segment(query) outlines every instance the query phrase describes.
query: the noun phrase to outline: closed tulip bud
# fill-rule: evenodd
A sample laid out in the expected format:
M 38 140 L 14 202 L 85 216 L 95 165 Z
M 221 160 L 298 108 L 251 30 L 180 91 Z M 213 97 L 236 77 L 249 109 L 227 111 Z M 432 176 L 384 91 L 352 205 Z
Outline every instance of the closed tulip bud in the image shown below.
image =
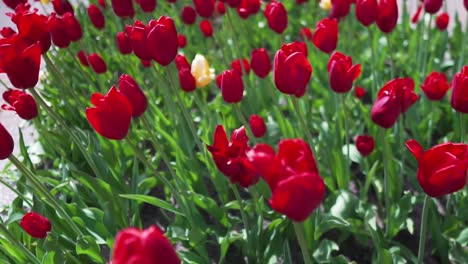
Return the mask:
M 221 90 L 222 96 L 225 102 L 230 103 L 237 103 L 241 101 L 243 97 L 244 87 L 243 81 L 241 75 L 237 71 L 233 70 L 225 70 L 221 75 Z
M 180 34 L 178 36 L 178 44 L 179 48 L 183 48 L 185 47 L 187 43 L 187 40 L 185 36 L 186 35 Z
M 347 16 L 350 10 L 351 2 L 351 0 L 332 0 L 331 2 L 332 6 L 329 18 L 334 18 L 338 19 Z
M 101 56 L 96 53 L 91 53 L 93 54 L 89 54 L 87 58 L 89 63 L 94 71 L 99 74 L 105 73 L 107 71 L 107 67 L 105 62 L 102 58 Z
M 121 54 L 130 54 L 132 51 L 132 43 L 130 38 L 125 31 L 121 32 L 118 32 L 116 36 L 116 41 L 117 47 Z
M 209 83 L 215 79 L 215 76 L 214 69 L 210 68 L 209 64 L 205 57 L 203 55 L 197 54 L 193 60 L 191 66 L 191 72 L 194 77 L 196 81 L 196 86 L 200 88 L 204 87 L 209 84 Z
M 250 65 L 256 75 L 261 78 L 265 78 L 270 72 L 272 68 L 272 66 L 270 58 L 267 52 L 264 48 L 260 48 L 252 51 L 251 58 L 251 65 Z
M 244 73 L 249 74 L 250 72 L 250 68 L 249 61 L 245 58 L 241 59 L 243 60 L 238 59 L 234 60 L 231 64 L 231 69 L 236 70 L 239 75 L 243 75 Z M 241 63 L 242 60 L 242 65 Z
M 357 86 L 355 89 L 355 97 L 359 99 L 363 98 L 366 93 L 366 90 L 361 87 Z
M 6 159 L 12 154 L 14 147 L 14 143 L 13 139 L 10 134 L 0 122 L 0 160 L 2 160 Z
M 190 6 L 184 6 L 181 12 L 181 17 L 183 22 L 188 25 L 191 25 L 195 23 L 197 16 L 196 12 L 194 8 Z
M 224 2 L 221 1 L 217 1 L 216 6 L 216 8 L 217 14 L 222 15 L 226 13 L 226 8 Z M 239 2 L 240 4 L 240 1 Z
M 66 0 L 52 0 L 53 7 L 55 12 L 56 13 L 61 16 L 68 12 L 74 14 L 74 11 L 72 5 Z
M 147 47 L 149 48 L 149 52 L 154 60 L 163 66 L 166 66 L 172 62 L 177 54 L 178 46 L 178 41 L 177 32 L 172 18 L 166 16 L 162 16 L 156 21 L 150 22 L 150 30 L 147 36 Z
M 157 0 L 138 0 L 138 3 L 143 12 L 150 13 L 152 13 L 155 9 L 157 5 Z
M 17 88 L 23 89 L 32 88 L 36 85 L 38 81 L 42 50 L 39 42 L 30 46 L 26 46 L 19 41 L 14 41 L 10 44 L 6 44 L 0 45 L 0 68 L 3 73 L 6 73 L 12 85 Z
M 28 212 L 30 213 L 25 214 L 22 219 L 20 223 L 20 225 L 31 237 L 41 239 L 45 238 L 47 235 L 47 233 L 51 231 L 51 224 L 49 220 L 45 217 L 37 213 L 33 212 Z
M 433 100 L 441 100 L 445 95 L 450 88 L 450 84 L 447 81 L 447 80 L 446 76 L 442 73 L 437 72 L 433 71 L 425 79 L 423 84 L 421 84 L 421 88 L 428 98 L 428 99 Z
M 371 110 L 371 118 L 374 123 L 384 128 L 389 128 L 393 126 L 401 113 L 405 113 L 411 105 L 412 105 L 417 101 L 418 97 L 414 90 L 414 81 L 409 78 L 398 78 L 388 82 L 382 87 L 377 96 L 377 98 Z
M 442 6 L 443 2 L 443 0 L 424 0 L 424 6 L 425 12 L 426 12 L 430 14 L 434 14 L 438 12 Z
M 424 151 L 421 145 L 415 140 L 411 139 L 406 142 L 406 146 L 413 155 L 414 155 L 418 162 L 417 178 L 424 192 L 431 197 L 439 197 L 456 192 L 464 188 L 467 180 L 468 158 L 468 145 L 460 143 L 452 143 L 450 142 L 437 145 L 428 150 Z
M 136 56 L 142 60 L 151 60 L 152 58 L 149 47 L 148 46 L 147 36 L 149 32 L 149 29 L 145 24 L 138 20 L 136 20 L 130 31 L 127 27 L 125 32 L 131 31 L 130 36 L 131 46 L 132 50 Z
M 437 16 L 436 21 L 436 25 L 438 29 L 442 31 L 446 30 L 449 23 L 449 17 L 448 13 L 445 12 Z
M 119 77 L 119 92 L 126 96 L 132 106 L 132 117 L 136 118 L 142 115 L 146 111 L 148 103 L 147 99 L 145 95 L 136 82 L 130 75 L 124 74 Z
M 34 99 L 31 95 L 26 93 L 19 90 L 14 90 L 8 89 L 10 90 L 5 91 L 2 96 L 5 101 L 9 105 L 4 104 L 1 108 L 5 110 L 13 111 L 17 113 L 19 117 L 26 120 L 30 120 L 38 116 L 38 111 L 36 103 Z
M 68 35 L 71 41 L 77 41 L 81 39 L 83 34 L 81 26 L 79 22 L 73 14 L 68 12 L 64 14 L 62 18 L 68 30 Z
M 460 72 L 454 75 L 452 82 L 452 86 L 451 103 L 452 107 L 457 111 L 463 113 L 468 113 L 468 66 L 463 66 Z
M 88 7 L 88 15 L 92 23 L 97 29 L 101 29 L 104 28 L 105 24 L 105 18 L 102 12 L 96 5 L 92 4 Z
M 201 31 L 205 37 L 212 37 L 213 33 L 213 28 L 211 22 L 208 20 L 202 20 L 199 25 Z
M 201 17 L 205 18 L 209 18 L 213 15 L 215 7 L 215 0 L 193 0 L 194 5 L 197 12 Z
M 52 41 L 54 45 L 60 48 L 67 48 L 71 42 L 71 40 L 68 34 L 69 29 L 67 27 L 64 22 L 62 18 L 58 17 L 57 17 L 55 13 L 51 14 L 49 18 L 48 25 L 50 32 Z
M 98 4 L 104 9 L 106 9 L 107 8 L 106 1 L 107 0 L 98 0 Z
M 187 59 L 184 55 L 180 54 L 177 54 L 175 60 L 176 66 L 178 70 L 185 68 L 190 69 L 191 67 L 191 66 Z
M 336 19 L 324 18 L 317 23 L 315 29 L 313 36 L 313 42 L 316 47 L 325 53 L 329 53 L 336 49 L 338 38 L 338 24 Z
M 267 130 L 266 124 L 265 123 L 262 117 L 259 116 L 254 114 L 250 116 L 249 123 L 251 129 L 254 136 L 258 138 L 262 137 L 266 134 Z
M 183 91 L 188 92 L 194 91 L 196 88 L 196 81 L 190 70 L 190 68 L 182 68 L 178 70 L 179 82 L 180 85 Z
M 361 73 L 361 69 L 360 64 L 352 65 L 352 58 L 341 53 L 337 51 L 335 51 L 330 58 L 328 63 L 329 81 L 330 86 L 332 90 L 338 93 L 345 93 L 351 90 L 354 81 Z
M 369 26 L 376 21 L 378 13 L 378 7 L 377 0 L 356 0 L 356 9 L 355 7 L 356 16 L 357 20 L 362 24 L 367 27 Z
M 398 17 L 398 6 L 396 0 L 382 0 L 379 2 L 378 9 L 378 13 L 376 22 L 378 27 L 382 32 L 386 33 L 390 33 L 395 27 L 397 23 Z
M 312 31 L 307 27 L 303 27 L 300 31 L 299 34 L 303 42 L 307 41 L 305 40 L 312 41 L 313 37 Z
M 111 0 L 112 8 L 115 14 L 121 18 L 132 17 L 135 15 L 135 10 L 133 4 L 133 0 Z
M 259 12 L 261 5 L 261 1 L 259 0 L 242 0 L 240 5 L 237 7 L 237 11 L 240 16 L 245 19 L 246 18 L 251 15 L 253 15 Z
M 358 135 L 355 140 L 357 149 L 363 157 L 365 157 L 369 155 L 373 152 L 375 145 L 374 139 L 372 136 L 364 135 Z
M 282 49 L 277 52 L 274 59 L 274 82 L 277 88 L 283 93 L 296 96 L 297 97 L 301 97 L 305 94 L 307 85 L 311 77 L 312 72 L 312 68 L 305 54 L 298 50 L 294 50 L 286 49 L 287 45 L 283 45 Z
M 82 50 L 80 50 L 77 54 L 77 56 L 81 64 L 86 67 L 89 67 L 89 63 L 87 59 L 87 57 L 84 51 Z
M 169 240 L 164 235 L 159 228 L 153 225 L 144 230 L 137 229 L 132 227 L 121 230 L 116 237 L 112 253 L 111 264 L 119 264 L 136 263 L 147 264 L 151 263 L 156 264 L 162 263 L 167 264 L 180 264 L 181 262 L 177 254 L 173 248 Z
M 264 14 L 267 20 L 269 27 L 274 31 L 279 34 L 282 34 L 287 27 L 288 23 L 288 17 L 287 12 L 285 8 L 281 2 L 273 1 L 269 3 L 268 3 L 264 12 Z
M 91 126 L 101 135 L 109 139 L 116 140 L 124 139 L 128 133 L 132 116 L 132 106 L 127 97 L 115 89 L 115 87 L 112 87 L 106 95 L 95 93 L 91 96 L 91 103 L 95 106 L 93 107 L 86 108 L 86 116 Z

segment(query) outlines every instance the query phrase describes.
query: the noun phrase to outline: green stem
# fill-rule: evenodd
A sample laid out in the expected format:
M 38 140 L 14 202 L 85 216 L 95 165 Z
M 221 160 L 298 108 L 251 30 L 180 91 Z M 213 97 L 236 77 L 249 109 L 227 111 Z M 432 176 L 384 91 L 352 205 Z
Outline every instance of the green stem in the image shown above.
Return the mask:
M 314 141 L 311 133 L 307 126 L 305 119 L 300 110 L 299 103 L 299 99 L 296 97 L 291 96 L 290 98 L 291 98 L 294 108 L 295 111 L 299 119 L 301 127 L 304 132 L 311 147 L 312 152 L 314 153 Z
M 384 173 L 384 194 L 386 213 L 386 223 L 385 234 L 388 235 L 389 231 L 391 217 L 390 212 L 391 214 L 390 192 L 389 187 L 390 189 L 390 185 L 389 180 L 390 182 L 389 168 L 390 156 L 389 158 L 387 150 L 388 148 L 387 143 L 385 138 L 386 136 L 386 130 L 382 128 L 382 135 L 381 135 L 383 151 Z
M 18 242 L 18 241 L 9 231 L 4 225 L 3 223 L 0 223 L 0 232 L 4 234 L 7 239 L 7 241 L 13 244 L 15 248 L 21 249 L 20 250 L 32 263 L 39 264 L 41 263 L 38 258 L 22 244 Z
M 36 191 L 37 191 L 44 197 L 46 202 L 60 214 L 67 223 L 69 227 L 73 229 L 74 232 L 80 236 L 84 235 L 68 214 L 52 195 L 48 191 L 30 170 L 23 165 L 15 156 L 11 155 L 10 154 L 9 159 L 23 174 L 32 184 Z
M 418 264 L 422 264 L 424 259 L 425 244 L 426 240 L 428 215 L 430 208 L 430 203 L 429 205 L 430 197 L 427 195 L 425 195 L 422 214 L 420 232 L 419 246 L 418 251 L 418 257 L 417 262 Z
M 388 50 L 388 51 L 390 55 L 390 61 L 391 79 L 393 79 L 395 75 L 394 70 L 394 63 L 395 63 L 393 55 L 391 43 L 390 38 L 390 34 L 392 33 L 387 33 L 389 34 L 385 34 L 387 40 Z
M 461 143 L 465 143 L 465 132 L 466 134 L 465 127 L 465 121 L 464 123 L 465 118 L 465 114 L 460 112 L 459 114 L 460 126 L 460 141 Z
M 0 183 L 2 184 L 13 192 L 24 201 L 32 208 L 33 206 L 29 199 L 24 196 L 24 195 L 11 185 L 5 181 L 1 178 L 0 179 Z
M 250 140 L 255 144 L 256 143 L 256 139 L 253 133 L 249 124 L 243 114 L 241 109 L 240 108 L 240 103 L 236 103 L 232 105 L 235 111 L 242 123 L 248 135 Z
M 294 229 L 300 246 L 303 258 L 305 264 L 311 264 L 312 262 L 311 258 L 309 253 L 307 240 L 305 236 L 304 226 L 303 223 L 301 223 L 293 222 Z
M 371 39 L 371 65 L 372 69 L 371 69 L 373 81 L 372 94 L 373 98 L 377 93 L 379 88 L 379 83 L 377 74 L 378 70 L 376 66 L 377 62 L 376 64 L 376 53 L 374 49 L 374 33 L 373 33 L 371 28 L 369 27 L 367 27 L 369 36 Z
M 244 204 L 242 198 L 241 199 L 238 189 L 239 188 L 235 185 L 231 184 L 231 188 L 237 201 L 239 204 L 239 205 L 241 216 L 246 233 L 247 241 L 247 256 L 250 257 L 251 244 L 251 240 L 250 238 L 251 236 L 249 222 L 246 213 L 244 209 Z
M 346 102 L 345 98 L 346 94 L 342 94 L 344 95 L 340 95 L 341 99 L 341 107 L 343 112 L 341 116 L 343 120 L 345 132 L 345 140 L 347 155 L 346 154 L 345 173 L 346 178 L 345 180 L 346 186 L 348 185 L 350 178 L 349 172 L 350 170 L 351 165 L 350 158 L 350 144 L 349 140 L 350 138 L 348 126 L 347 117 L 347 113 Z
M 458 62 L 458 70 L 462 70 L 461 69 L 464 64 L 464 59 L 466 47 L 467 46 L 463 44 L 466 43 L 468 32 L 468 16 L 466 16 L 465 28 L 465 32 L 463 34 L 463 40 L 459 43 L 461 43 L 461 53 L 460 58 Z

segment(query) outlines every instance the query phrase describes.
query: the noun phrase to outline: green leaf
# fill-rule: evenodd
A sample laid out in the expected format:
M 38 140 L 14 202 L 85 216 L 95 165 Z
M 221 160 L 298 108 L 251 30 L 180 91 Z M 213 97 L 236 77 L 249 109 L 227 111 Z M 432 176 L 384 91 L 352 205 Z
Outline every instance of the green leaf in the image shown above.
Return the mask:
M 150 196 L 144 195 L 123 194 L 120 197 L 128 199 L 134 200 L 151 204 L 155 206 L 166 210 L 182 216 L 186 216 L 185 215 L 173 206 L 170 204 L 158 198 Z
M 338 228 L 346 228 L 350 226 L 350 223 L 345 220 L 342 218 L 329 214 L 325 214 L 322 218 L 322 220 L 319 225 L 318 228 L 317 232 L 319 232 L 318 238 L 322 234 L 326 232 L 331 229 Z
M 85 236 L 83 237 L 79 237 L 76 246 L 76 253 L 79 255 L 86 255 L 92 259 L 94 261 L 98 263 L 104 263 L 104 261 L 100 253 L 100 249 L 93 238 L 90 236 Z
M 329 263 L 332 252 L 335 251 L 339 250 L 339 246 L 333 241 L 326 239 L 322 240 L 321 240 L 319 245 L 313 254 L 314 259 L 319 263 Z

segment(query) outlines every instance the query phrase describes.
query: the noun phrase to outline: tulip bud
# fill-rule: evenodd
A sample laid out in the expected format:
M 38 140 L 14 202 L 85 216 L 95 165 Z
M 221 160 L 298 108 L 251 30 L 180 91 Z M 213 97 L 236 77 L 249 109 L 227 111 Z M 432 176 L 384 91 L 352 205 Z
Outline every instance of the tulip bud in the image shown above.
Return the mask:
M 199 26 L 201 31 L 205 37 L 211 37 L 213 34 L 213 28 L 211 22 L 208 20 L 202 20 Z
M 147 99 L 145 95 L 136 82 L 130 75 L 124 74 L 119 77 L 119 92 L 126 96 L 132 106 L 132 117 L 136 118 L 142 115 L 146 111 L 148 103 Z
M 2 160 L 6 159 L 12 154 L 14 147 L 14 143 L 13 139 L 10 134 L 0 122 L 0 160 Z
M 369 155 L 373 152 L 375 145 L 374 139 L 372 136 L 364 135 L 361 135 L 357 136 L 355 141 L 356 143 L 356 147 L 357 149 L 363 157 L 365 157 Z
M 51 224 L 49 220 L 45 217 L 37 213 L 33 212 L 28 212 L 30 213 L 25 214 L 22 219 L 20 223 L 21 227 L 31 236 L 35 238 L 44 239 L 47 235 L 47 233 L 51 231 Z
M 197 15 L 195 10 L 193 7 L 189 6 L 184 6 L 181 12 L 181 17 L 183 22 L 188 25 L 191 25 L 195 23 Z
M 356 12 L 356 17 L 360 23 L 367 27 L 369 26 L 376 21 L 378 12 L 378 5 L 376 0 L 357 0 L 356 3 L 355 14 Z
M 2 105 L 2 109 L 16 112 L 21 118 L 26 120 L 30 120 L 38 116 L 38 111 L 36 103 L 34 99 L 31 95 L 19 90 L 15 90 L 9 89 L 2 94 L 3 98 L 8 104 Z
M 468 66 L 463 66 L 460 72 L 455 74 L 452 81 L 452 85 L 451 104 L 454 109 L 459 112 L 464 113 L 468 113 Z
M 252 51 L 251 58 L 251 63 L 250 65 L 256 75 L 261 78 L 265 78 L 270 73 L 272 66 L 270 58 L 267 52 L 264 48 L 260 48 Z
M 237 71 L 233 70 L 225 70 L 221 75 L 221 88 L 222 96 L 225 102 L 230 103 L 237 103 L 241 101 L 243 97 L 244 86 L 241 75 Z
M 336 49 L 338 38 L 338 24 L 336 19 L 324 18 L 317 23 L 313 36 L 313 42 L 316 47 L 325 53 L 329 53 Z
M 152 13 L 155 9 L 157 5 L 157 1 L 155 0 L 139 0 L 139 2 L 138 2 L 142 11 L 148 13 Z
M 99 74 L 104 73 L 107 71 L 107 67 L 105 62 L 102 58 L 101 56 L 96 53 L 91 53 L 93 54 L 89 54 L 87 58 L 89 63 L 94 71 Z
M 285 8 L 281 2 L 273 1 L 269 3 L 268 3 L 264 12 L 264 14 L 268 22 L 269 27 L 274 31 L 279 34 L 282 34 L 287 27 L 288 23 L 288 17 L 287 12 Z
M 166 16 L 162 16 L 156 21 L 150 22 L 150 30 L 147 36 L 147 46 L 152 58 L 162 66 L 166 66 L 172 62 L 177 54 L 178 46 L 178 41 L 177 32 L 172 18 Z
M 92 4 L 88 7 L 88 15 L 92 23 L 97 29 L 101 29 L 104 28 L 105 24 L 105 18 L 102 12 L 96 5 Z
M 131 40 L 125 31 L 121 32 L 118 32 L 116 36 L 116 41 L 117 47 L 119 50 L 121 54 L 130 54 L 132 51 L 132 44 Z
M 449 15 L 445 12 L 437 16 L 436 21 L 436 25 L 438 29 L 442 31 L 446 30 L 449 23 Z
M 205 57 L 203 55 L 197 54 L 193 60 L 191 66 L 191 72 L 194 77 L 196 81 L 196 86 L 200 88 L 205 86 L 215 79 L 215 76 L 214 69 L 210 68 L 209 64 Z
M 249 120 L 249 124 L 253 134 L 256 138 L 262 137 L 266 134 L 267 130 L 267 128 L 263 118 L 257 115 L 251 115 Z
M 111 0 L 112 8 L 115 14 L 118 16 L 122 18 L 129 17 L 133 17 L 135 14 L 135 10 L 133 4 L 133 0 Z

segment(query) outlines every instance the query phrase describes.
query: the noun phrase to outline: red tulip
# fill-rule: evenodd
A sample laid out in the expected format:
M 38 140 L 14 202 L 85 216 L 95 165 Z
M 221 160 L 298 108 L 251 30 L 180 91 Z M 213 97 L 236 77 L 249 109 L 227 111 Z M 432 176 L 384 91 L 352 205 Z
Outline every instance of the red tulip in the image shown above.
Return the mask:
M 188 25 L 191 25 L 195 23 L 197 16 L 195 9 L 191 6 L 184 6 L 181 12 L 181 17 L 183 22 Z
M 307 46 L 304 42 L 300 42 L 297 41 L 293 42 L 284 44 L 281 46 L 281 50 L 282 50 L 288 54 L 291 54 L 295 52 L 299 52 L 303 53 L 307 58 L 308 54 L 308 51 Z
M 131 47 L 135 55 L 142 60 L 151 60 L 152 58 L 148 45 L 147 36 L 150 30 L 145 24 L 138 20 L 136 20 L 133 26 L 127 26 L 126 29 L 127 34 L 130 36 Z
M 436 21 L 436 25 L 438 29 L 442 31 L 446 30 L 449 23 L 449 17 L 448 13 L 444 12 L 437 16 Z
M 222 96 L 225 102 L 230 103 L 237 103 L 241 101 L 243 97 L 244 86 L 241 75 L 235 70 L 225 70 L 221 75 L 221 88 Z
M 224 15 L 226 12 L 226 8 L 224 2 L 220 1 L 219 0 L 216 4 L 216 10 L 217 14 L 222 15 Z M 240 1 L 239 2 L 240 4 Z
M 89 65 L 89 63 L 83 50 L 80 50 L 77 54 L 77 56 L 80 62 L 83 66 L 88 67 Z
M 283 45 L 282 49 L 277 52 L 274 59 L 274 81 L 277 88 L 283 93 L 296 96 L 297 97 L 301 97 L 305 94 L 307 85 L 311 77 L 312 72 L 312 68 L 305 54 L 298 50 L 289 50 L 291 46 Z
M 151 20 L 149 26 L 150 30 L 147 36 L 147 47 L 149 48 L 149 52 L 154 60 L 163 66 L 166 66 L 172 62 L 177 54 L 178 46 L 178 41 L 177 32 L 172 18 L 165 16 L 161 16 L 157 21 Z
M 386 33 L 390 33 L 395 27 L 397 23 L 398 17 L 398 6 L 396 0 L 382 0 L 379 2 L 378 11 L 377 20 L 376 20 L 378 28 L 383 32 Z
M 363 98 L 366 92 L 366 90 L 361 87 L 357 86 L 355 89 L 355 97 L 359 99 Z
M 45 217 L 37 213 L 33 212 L 28 212 L 30 213 L 25 214 L 22 219 L 20 223 L 21 227 L 31 236 L 35 238 L 44 239 L 47 235 L 47 233 L 51 231 L 51 224 L 49 220 Z
M 413 24 L 417 23 L 423 7 L 423 6 L 422 2 L 417 9 L 411 20 L 411 21 Z
M 132 106 L 132 116 L 136 118 L 142 115 L 146 111 L 148 103 L 147 99 L 145 95 L 139 86 L 136 82 L 131 76 L 126 74 L 122 74 L 119 79 L 119 92 L 126 96 Z
M 143 12 L 150 13 L 152 13 L 155 9 L 157 5 L 157 1 L 155 0 L 138 0 L 138 3 Z
M 317 23 L 313 36 L 313 42 L 316 47 L 325 53 L 329 53 L 336 49 L 338 38 L 338 24 L 336 19 L 324 18 Z
M 48 19 L 46 16 L 37 14 L 36 12 L 31 12 L 28 10 L 22 10 L 21 8 L 17 8 L 14 15 L 12 16 L 12 20 L 17 26 L 18 30 L 18 34 L 24 42 L 28 45 L 32 45 L 39 41 L 41 46 L 42 54 L 48 51 L 50 47 L 51 43 L 51 37 L 49 33 L 49 29 L 47 23 Z
M 236 70 L 239 75 L 243 75 L 244 73 L 249 74 L 250 72 L 250 68 L 249 61 L 245 58 L 243 58 L 242 61 L 242 66 L 241 64 L 241 60 L 237 59 L 232 62 L 231 65 L 231 69 Z
M 182 34 L 179 34 L 178 37 L 178 47 L 180 48 L 184 48 L 186 46 L 187 42 L 186 36 Z
M 354 80 L 361 74 L 361 69 L 360 64 L 352 65 L 352 58 L 341 53 L 337 51 L 335 51 L 330 58 L 328 64 L 329 80 L 330 86 L 332 90 L 338 93 L 344 93 L 348 92 L 352 88 Z
M 0 73 L 6 73 L 10 81 L 14 87 L 23 89 L 32 88 L 36 85 L 38 81 L 42 50 L 39 42 L 30 46 L 26 46 L 19 38 L 15 38 L 12 43 L 0 45 Z
M 388 82 L 382 87 L 377 96 L 376 102 L 374 104 L 371 111 L 371 118 L 374 123 L 384 128 L 388 128 L 392 127 L 401 113 L 405 113 L 411 105 L 412 105 L 417 101 L 418 97 L 414 91 L 414 83 L 412 79 L 408 78 L 398 78 Z
M 0 160 L 2 160 L 6 159 L 12 154 L 14 147 L 14 143 L 13 139 L 10 134 L 0 122 Z
M 447 80 L 446 76 L 442 73 L 437 72 L 433 71 L 425 79 L 423 84 L 421 84 L 421 88 L 428 98 L 428 99 L 433 100 L 440 100 L 445 96 L 446 92 L 450 89 L 450 85 L 447 81 Z
M 438 197 L 453 193 L 464 188 L 467 180 L 468 158 L 468 145 L 460 143 L 445 143 L 437 145 L 426 151 L 424 151 L 421 145 L 415 140 L 411 139 L 406 142 L 406 145 L 410 152 L 414 155 L 418 162 L 417 178 L 421 186 L 425 193 L 432 197 Z
M 38 116 L 38 111 L 36 103 L 32 96 L 20 90 L 15 90 L 9 89 L 4 92 L 2 96 L 5 101 L 9 105 L 4 104 L 1 108 L 5 110 L 13 111 L 17 113 L 21 118 L 26 120 L 30 120 Z
M 266 124 L 261 116 L 253 114 L 253 115 L 250 116 L 249 123 L 251 129 L 254 136 L 258 138 L 262 137 L 266 134 L 267 130 Z
M 27 0 L 3 0 L 3 3 L 8 7 L 14 10 L 15 10 L 16 7 L 21 4 L 25 4 L 29 1 Z
M 213 28 L 211 22 L 208 20 L 202 20 L 199 25 L 201 31 L 205 37 L 211 37 L 213 34 Z
M 183 68 L 178 70 L 179 82 L 180 85 L 183 91 L 187 92 L 194 91 L 196 88 L 196 81 L 194 77 L 191 72 L 190 68 Z
M 264 12 L 265 17 L 267 20 L 269 27 L 274 31 L 279 34 L 282 34 L 287 27 L 288 23 L 288 17 L 287 12 L 285 8 L 281 2 L 273 1 L 269 3 L 268 3 Z
M 153 225 L 144 230 L 137 229 L 132 227 L 123 229 L 117 234 L 114 245 L 111 262 L 113 264 L 126 264 L 130 263 L 147 264 L 179 264 L 181 262 L 177 254 L 173 248 L 170 242 L 164 235 L 159 228 Z
M 83 35 L 81 26 L 79 22 L 73 14 L 68 12 L 69 13 L 65 13 L 62 17 L 63 21 L 67 28 L 67 33 L 71 41 L 77 41 L 81 39 L 82 35 Z
M 101 29 L 104 28 L 105 24 L 105 18 L 102 12 L 96 5 L 92 4 L 88 7 L 88 15 L 92 23 L 97 29 Z
M 178 54 L 177 53 L 175 60 L 176 66 L 178 69 L 179 70 L 184 68 L 191 69 L 191 66 L 187 59 L 184 55 Z
M 118 16 L 122 18 L 128 17 L 132 17 L 135 15 L 135 11 L 132 0 L 111 0 L 112 8 L 115 14 Z
M 130 54 L 132 51 L 132 42 L 130 38 L 125 31 L 121 31 L 123 32 L 118 32 L 116 36 L 116 43 L 117 47 L 121 54 Z
M 350 0 L 331 0 L 332 6 L 331 12 L 330 13 L 329 18 L 334 18 L 338 19 L 342 17 L 346 17 L 348 14 L 350 10 L 351 2 Z
M 259 144 L 247 152 L 247 157 L 254 167 L 256 172 L 261 175 L 268 184 L 273 195 L 269 201 L 270 206 L 276 211 L 281 213 L 293 220 L 299 222 L 303 221 L 318 207 L 325 195 L 325 185 L 323 180 L 319 175 L 312 152 L 308 144 L 301 139 L 283 139 L 278 145 L 278 152 L 276 156 L 274 151 L 270 146 L 263 144 Z
M 251 63 L 250 65 L 256 75 L 261 78 L 265 78 L 270 72 L 272 67 L 270 58 L 267 52 L 264 48 L 260 48 L 252 51 L 251 58 Z
M 261 1 L 259 0 L 242 0 L 240 5 L 237 7 L 237 11 L 240 17 L 246 19 L 248 16 L 253 15 L 259 12 L 261 5 Z
M 465 9 L 468 11 L 468 0 L 465 0 L 463 1 Z
M 374 139 L 372 136 L 364 135 L 360 135 L 356 137 L 356 147 L 357 149 L 363 157 L 370 155 L 373 151 L 375 146 Z
M 0 31 L 0 35 L 5 38 L 9 38 L 16 34 L 18 34 L 10 27 L 3 27 Z
M 443 2 L 443 0 L 424 0 L 424 6 L 425 12 L 426 12 L 430 14 L 434 14 L 438 12 L 442 6 Z
M 376 21 L 378 13 L 378 7 L 377 0 L 357 0 L 356 3 L 356 9 L 355 7 L 356 16 L 357 20 L 366 27 L 369 26 Z
M 213 15 L 215 7 L 215 0 L 193 0 L 194 5 L 197 12 L 201 17 L 205 18 L 209 18 Z
M 312 31 L 307 27 L 303 27 L 300 31 L 299 34 L 303 42 L 307 41 L 305 40 L 312 41 L 313 37 Z
M 48 22 L 48 26 L 50 31 L 52 41 L 54 45 L 60 48 L 66 48 L 70 45 L 71 41 L 71 40 L 68 34 L 69 29 L 67 27 L 63 20 L 63 18 L 59 17 L 54 13 L 52 13 L 49 18 Z
M 235 8 L 236 8 L 240 5 L 242 1 L 240 0 L 226 0 L 226 1 L 230 7 Z
M 72 13 L 73 15 L 74 11 L 73 8 L 70 3 L 66 0 L 52 0 L 52 2 L 54 9 L 55 13 L 56 13 L 61 16 L 68 12 Z
M 252 166 L 247 159 L 245 151 L 249 149 L 247 144 L 249 140 L 245 132 L 244 126 L 233 131 L 229 142 L 226 133 L 222 125 L 217 125 L 214 136 L 214 142 L 212 146 L 206 146 L 211 153 L 217 167 L 223 174 L 229 178 L 232 184 L 239 183 L 241 186 L 246 188 L 258 182 L 259 178 L 257 174 L 253 170 Z
M 463 66 L 460 72 L 454 75 L 452 82 L 452 86 L 451 103 L 452 106 L 456 111 L 464 113 L 468 113 L 468 66 Z
M 107 67 L 105 62 L 102 58 L 101 56 L 96 53 L 93 53 L 88 55 L 87 59 L 92 68 L 96 73 L 101 74 L 106 72 L 107 71 Z
M 107 8 L 106 1 L 107 0 L 98 0 L 98 4 L 104 9 L 106 9 Z
M 126 96 L 116 90 L 114 85 L 105 96 L 99 93 L 94 93 L 91 97 L 91 103 L 95 106 L 86 109 L 86 117 L 93 128 L 101 135 L 109 139 L 120 140 L 126 137 L 129 129 L 132 115 L 132 106 Z

